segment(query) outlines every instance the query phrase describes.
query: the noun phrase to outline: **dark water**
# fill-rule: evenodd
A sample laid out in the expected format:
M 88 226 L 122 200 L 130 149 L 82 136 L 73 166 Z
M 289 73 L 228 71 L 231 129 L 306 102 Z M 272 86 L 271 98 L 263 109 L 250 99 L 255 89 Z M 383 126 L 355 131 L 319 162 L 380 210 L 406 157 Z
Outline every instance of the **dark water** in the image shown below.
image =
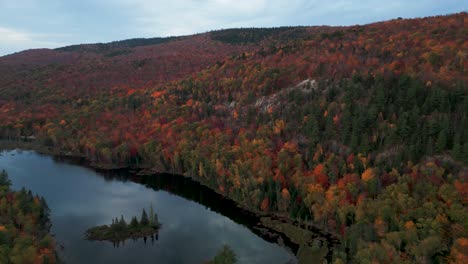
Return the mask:
M 239 263 L 286 263 L 295 259 L 287 250 L 274 243 L 270 243 L 253 232 L 252 217 L 240 215 L 212 191 L 182 177 L 167 175 L 156 177 L 134 177 L 129 180 L 128 175 L 99 174 L 93 170 L 61 161 L 29 151 L 0 152 L 0 169 L 6 169 L 13 183 L 12 188 L 16 190 L 25 187 L 40 195 L 45 197 L 51 209 L 52 232 L 63 248 L 58 247 L 59 255 L 67 263 L 202 263 L 213 257 L 223 244 L 227 244 L 235 251 Z M 158 239 L 153 245 L 150 238 L 146 243 L 141 239 L 135 242 L 130 240 L 116 249 L 110 242 L 88 241 L 84 239 L 84 230 L 97 225 L 110 224 L 112 218 L 124 215 L 127 221 L 133 216 L 140 216 L 142 208 L 147 208 L 152 204 L 162 225 Z

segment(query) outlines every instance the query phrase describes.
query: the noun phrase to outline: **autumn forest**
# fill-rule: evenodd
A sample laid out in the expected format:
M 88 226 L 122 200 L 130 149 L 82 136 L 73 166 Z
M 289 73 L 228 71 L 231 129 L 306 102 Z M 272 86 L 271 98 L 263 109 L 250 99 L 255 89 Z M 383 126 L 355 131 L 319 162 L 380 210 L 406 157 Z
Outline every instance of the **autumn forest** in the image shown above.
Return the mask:
M 182 37 L 138 39 L 99 44 L 76 45 L 57 49 L 28 50 L 0 58 L 0 139 L 12 141 L 33 141 L 58 153 L 87 158 L 97 168 L 132 168 L 154 173 L 169 173 L 186 175 L 231 199 L 249 211 L 274 215 L 310 224 L 337 238 L 338 242 L 333 248 L 332 263 L 468 263 L 468 95 L 466 85 L 468 78 L 468 18 L 466 12 L 451 15 L 412 19 L 397 19 L 360 26 L 338 27 L 297 27 L 229 29 Z M 8 197 L 0 199 L 0 210 L 19 210 L 14 201 L 29 201 L 32 205 L 23 210 L 34 219 L 45 203 L 25 192 L 12 193 L 4 184 L 0 189 Z M 37 255 L 49 256 L 50 240 L 42 233 L 35 233 L 42 237 Z M 0 228 L 7 219 L 1 215 Z M 7 239 L 0 230 L 0 239 Z

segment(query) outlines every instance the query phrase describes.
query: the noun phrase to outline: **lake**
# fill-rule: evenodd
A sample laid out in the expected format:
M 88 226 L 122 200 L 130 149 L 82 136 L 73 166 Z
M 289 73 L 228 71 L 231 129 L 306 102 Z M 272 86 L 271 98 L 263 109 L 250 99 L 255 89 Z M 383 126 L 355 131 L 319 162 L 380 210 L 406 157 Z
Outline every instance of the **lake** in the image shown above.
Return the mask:
M 209 189 L 181 176 L 170 175 L 146 176 L 136 176 L 126 172 L 97 172 L 92 169 L 30 151 L 0 151 L 0 170 L 4 169 L 9 173 L 13 189 L 18 190 L 24 187 L 45 198 L 51 210 L 52 233 L 55 237 L 58 244 L 57 249 L 61 260 L 67 263 L 202 263 L 212 258 L 224 244 L 229 245 L 236 254 L 239 263 L 296 263 L 296 258 L 287 249 L 262 237 L 256 230 L 254 217 L 248 214 L 244 215 L 231 201 L 226 201 L 219 195 Z M 110 242 L 89 241 L 85 239 L 84 233 L 88 228 L 99 225 L 110 224 L 113 218 L 123 215 L 128 223 L 132 216 L 140 217 L 143 207 L 147 210 L 152 205 L 162 224 L 157 240 L 128 240 L 117 248 Z

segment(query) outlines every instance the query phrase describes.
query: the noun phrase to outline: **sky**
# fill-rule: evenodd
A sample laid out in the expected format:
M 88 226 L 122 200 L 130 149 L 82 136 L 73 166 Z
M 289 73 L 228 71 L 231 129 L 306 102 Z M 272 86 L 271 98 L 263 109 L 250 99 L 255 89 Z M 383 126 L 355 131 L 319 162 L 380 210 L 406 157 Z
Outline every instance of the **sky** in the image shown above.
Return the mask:
M 73 44 L 107 42 L 138 37 L 153 37 L 174 36 L 201 33 L 212 30 L 239 27 L 257 27 L 333 25 L 350 25 L 363 24 L 401 17 L 410 18 L 450 14 L 468 10 L 468 0 L 359 0 L 205 0 L 60 0 L 0 0 L 0 56 L 31 48 L 54 48 Z

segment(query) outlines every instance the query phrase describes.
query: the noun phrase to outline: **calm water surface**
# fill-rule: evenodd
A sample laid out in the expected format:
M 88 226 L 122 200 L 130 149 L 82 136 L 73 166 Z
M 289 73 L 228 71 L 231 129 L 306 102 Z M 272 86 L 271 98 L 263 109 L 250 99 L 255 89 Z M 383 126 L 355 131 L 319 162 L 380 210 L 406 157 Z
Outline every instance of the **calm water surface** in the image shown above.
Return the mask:
M 182 198 L 180 191 L 172 191 L 166 180 L 152 181 L 151 187 L 130 181 L 122 180 L 108 175 L 104 176 L 90 169 L 65 162 L 57 161 L 51 157 L 41 155 L 31 151 L 2 151 L 0 155 L 0 169 L 6 169 L 13 183 L 12 188 L 16 190 L 23 188 L 31 189 L 34 193 L 45 197 L 51 210 L 52 229 L 57 241 L 63 248 L 58 246 L 59 256 L 67 263 L 202 263 L 213 257 L 223 244 L 227 244 L 235 251 L 239 263 L 284 263 L 294 261 L 294 257 L 279 245 L 265 241 L 246 227 L 217 212 L 211 210 L 212 207 L 195 202 L 203 199 Z M 141 239 L 135 242 L 130 240 L 116 249 L 110 242 L 88 241 L 84 239 L 84 230 L 97 225 L 110 224 L 112 219 L 123 215 L 128 222 L 132 216 L 140 217 L 142 208 L 147 208 L 152 204 L 162 224 L 158 240 L 151 244 L 150 238 L 146 243 Z M 197 197 L 202 197 L 207 189 L 193 190 L 192 184 L 187 186 L 191 193 L 197 193 Z

